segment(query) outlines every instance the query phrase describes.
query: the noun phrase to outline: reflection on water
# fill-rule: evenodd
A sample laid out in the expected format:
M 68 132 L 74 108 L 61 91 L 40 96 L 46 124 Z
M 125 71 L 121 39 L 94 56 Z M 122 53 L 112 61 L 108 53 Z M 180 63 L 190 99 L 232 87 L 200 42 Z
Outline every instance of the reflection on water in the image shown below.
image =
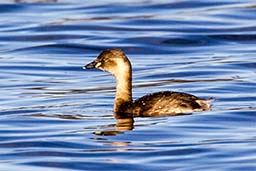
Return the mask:
M 122 133 L 126 131 L 132 130 L 134 127 L 134 119 L 132 118 L 124 118 L 120 119 L 116 119 L 117 122 L 116 123 L 114 127 L 115 128 L 114 130 L 110 130 L 98 131 L 94 132 L 94 134 L 99 135 L 105 135 L 103 136 L 110 135 L 116 135 Z
M 0 76 L 1 80 L 0 123 L 0 157 L 2 170 L 102 170 L 248 170 L 256 170 L 256 141 L 255 128 L 256 95 L 255 88 L 256 84 L 255 15 L 255 0 L 248 0 L 241 2 L 229 0 L 219 1 L 128 1 L 109 1 L 23 0 L 0 1 Z M 212 97 L 216 98 L 212 111 L 172 117 L 164 117 L 115 119 L 112 110 L 115 91 L 115 81 L 111 75 L 98 71 L 84 72 L 81 67 L 86 63 L 91 61 L 104 49 L 114 47 L 122 48 L 131 60 L 133 67 L 133 97 L 137 98 L 152 92 L 170 90 L 190 93 L 200 97 Z

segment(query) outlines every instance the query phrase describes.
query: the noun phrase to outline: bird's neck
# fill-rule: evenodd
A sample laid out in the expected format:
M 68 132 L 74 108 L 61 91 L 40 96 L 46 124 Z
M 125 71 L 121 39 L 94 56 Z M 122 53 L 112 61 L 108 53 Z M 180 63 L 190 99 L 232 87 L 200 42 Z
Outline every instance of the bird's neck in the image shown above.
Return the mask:
M 121 109 L 122 105 L 131 103 L 132 101 L 132 75 L 131 66 L 125 66 L 127 67 L 122 67 L 122 68 L 118 73 L 116 76 L 116 91 L 114 108 L 114 112 L 117 113 L 121 112 Z

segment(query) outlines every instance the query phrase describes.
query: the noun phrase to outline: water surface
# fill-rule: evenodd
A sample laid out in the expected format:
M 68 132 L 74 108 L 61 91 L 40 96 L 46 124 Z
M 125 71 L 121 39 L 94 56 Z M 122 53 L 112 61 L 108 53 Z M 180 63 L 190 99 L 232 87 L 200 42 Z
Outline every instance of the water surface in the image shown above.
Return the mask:
M 181 171 L 190 170 L 230 170 L 235 171 L 256 170 L 256 116 L 256 47 L 256 3 L 252 0 L 248 0 L 240 2 L 232 0 L 212 1 L 189 0 L 179 1 L 95 1 L 95 2 L 56 0 L 45 2 L 27 1 L 6 1 L 0 3 L 0 58 L 1 98 L 0 105 L 0 170 L 86 170 L 177 170 Z M 125 127 L 113 118 L 112 108 L 115 91 L 115 82 L 111 75 L 97 70 L 84 71 L 81 67 L 92 60 L 104 49 L 114 47 L 122 48 L 133 63 L 133 97 L 137 98 L 151 92 L 167 90 L 187 92 L 202 97 L 214 97 L 216 100 L 211 111 L 173 117 L 135 118 L 134 123 Z

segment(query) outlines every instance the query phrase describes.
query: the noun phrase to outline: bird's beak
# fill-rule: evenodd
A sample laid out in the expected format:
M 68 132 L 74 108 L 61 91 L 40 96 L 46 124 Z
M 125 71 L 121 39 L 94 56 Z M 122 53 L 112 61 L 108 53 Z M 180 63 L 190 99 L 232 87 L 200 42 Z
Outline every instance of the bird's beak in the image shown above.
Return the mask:
M 98 63 L 94 61 L 90 63 L 84 66 L 83 65 L 83 69 L 91 69 L 95 68 L 95 67 L 97 64 Z

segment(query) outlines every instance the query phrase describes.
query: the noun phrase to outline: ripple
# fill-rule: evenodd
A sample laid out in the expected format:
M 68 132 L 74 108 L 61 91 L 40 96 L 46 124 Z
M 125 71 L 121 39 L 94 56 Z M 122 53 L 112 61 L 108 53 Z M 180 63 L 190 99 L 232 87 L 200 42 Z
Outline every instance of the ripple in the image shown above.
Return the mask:
M 254 22 L 255 2 L 251 0 L 240 2 L 230 0 L 218 1 L 183 1 L 179 2 L 139 1 L 89 1 L 85 2 L 81 0 L 72 2 L 67 0 L 49 1 L 28 0 L 16 1 L 10 0 L 0 4 L 0 22 L 0 62 L 1 93 L 0 108 L 0 157 L 2 170 L 36 170 L 170 170 L 255 170 L 256 143 L 255 124 L 256 95 L 254 91 L 256 85 L 255 72 L 255 26 Z M 115 92 L 115 81 L 110 74 L 94 70 L 81 70 L 82 66 L 91 61 L 104 49 L 114 47 L 123 48 L 133 65 L 133 96 L 136 98 L 151 92 L 166 90 L 187 92 L 202 97 L 212 97 L 216 99 L 213 105 L 212 111 L 208 111 L 172 117 L 134 118 L 115 120 L 112 111 Z

